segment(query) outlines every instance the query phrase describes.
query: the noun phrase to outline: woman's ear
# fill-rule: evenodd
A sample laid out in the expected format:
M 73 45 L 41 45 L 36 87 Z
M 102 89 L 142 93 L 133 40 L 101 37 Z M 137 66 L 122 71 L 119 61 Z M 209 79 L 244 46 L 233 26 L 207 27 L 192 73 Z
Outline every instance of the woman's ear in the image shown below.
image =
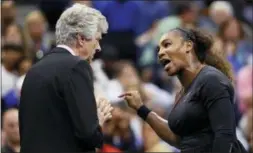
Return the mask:
M 192 43 L 194 42 L 188 41 L 186 43 L 186 53 L 190 53 L 193 49 L 194 44 Z

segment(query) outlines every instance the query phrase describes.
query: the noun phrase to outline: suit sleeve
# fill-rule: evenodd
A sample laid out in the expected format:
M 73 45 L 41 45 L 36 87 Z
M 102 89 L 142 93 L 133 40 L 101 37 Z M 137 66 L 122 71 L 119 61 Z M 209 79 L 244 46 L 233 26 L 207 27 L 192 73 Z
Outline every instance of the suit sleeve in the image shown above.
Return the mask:
M 228 86 L 223 83 L 221 79 L 216 76 L 210 76 L 203 86 L 202 91 L 204 106 L 208 112 L 209 119 L 210 121 L 211 127 L 215 135 L 212 150 L 212 152 L 229 153 L 230 153 L 233 146 L 233 142 L 235 138 L 235 116 L 234 112 L 233 103 L 231 100 L 231 95 L 230 95 L 228 90 Z
M 68 79 L 64 87 L 64 94 L 65 98 L 71 118 L 73 122 L 75 135 L 85 147 L 98 148 L 102 146 L 103 141 L 103 137 L 101 128 L 99 125 L 97 114 L 97 108 L 95 99 L 93 91 L 93 80 L 91 74 L 91 69 L 89 65 L 84 61 L 80 61 L 72 70 Z

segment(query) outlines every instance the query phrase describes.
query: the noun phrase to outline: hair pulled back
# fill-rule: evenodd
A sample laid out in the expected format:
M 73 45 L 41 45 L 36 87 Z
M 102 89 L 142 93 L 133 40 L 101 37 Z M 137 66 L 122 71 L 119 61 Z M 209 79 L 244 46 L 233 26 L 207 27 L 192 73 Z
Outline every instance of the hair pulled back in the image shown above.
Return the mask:
M 193 42 L 194 44 L 194 50 L 197 57 L 200 62 L 214 67 L 219 70 L 224 74 L 232 81 L 233 81 L 233 74 L 230 63 L 228 62 L 226 58 L 222 53 L 222 51 L 215 50 L 214 46 L 214 42 L 213 37 L 209 34 L 197 29 L 188 29 L 176 28 L 175 30 L 179 31 L 182 35 L 185 40 L 189 40 Z

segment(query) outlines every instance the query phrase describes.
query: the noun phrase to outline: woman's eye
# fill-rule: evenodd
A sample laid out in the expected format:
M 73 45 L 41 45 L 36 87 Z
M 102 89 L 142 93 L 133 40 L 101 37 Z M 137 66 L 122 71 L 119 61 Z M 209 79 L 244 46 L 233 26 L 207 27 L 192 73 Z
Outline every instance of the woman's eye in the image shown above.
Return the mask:
M 171 45 L 171 43 L 167 42 L 165 43 L 164 44 L 165 49 L 166 48 L 170 45 Z

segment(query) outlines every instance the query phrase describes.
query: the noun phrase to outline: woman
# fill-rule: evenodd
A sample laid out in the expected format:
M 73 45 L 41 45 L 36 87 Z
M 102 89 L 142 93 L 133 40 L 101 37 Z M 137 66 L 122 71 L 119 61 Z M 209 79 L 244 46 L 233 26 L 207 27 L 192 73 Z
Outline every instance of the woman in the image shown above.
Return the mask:
M 236 75 L 242 67 L 250 63 L 251 58 L 252 54 L 252 43 L 249 39 L 248 41 L 245 35 L 246 34 L 243 29 L 242 23 L 238 20 L 235 18 L 230 18 L 221 24 L 219 28 L 218 35 L 218 44 L 221 48 L 221 49 L 224 53 L 224 54 L 232 65 L 234 71 Z
M 24 49 L 25 54 L 27 54 L 27 48 L 28 46 L 27 41 L 25 37 L 24 31 L 22 27 L 20 25 L 13 23 L 14 24 L 10 24 L 7 28 L 6 26 L 6 29 L 3 35 L 2 44 L 8 44 L 12 43 L 18 45 L 22 45 L 22 46 Z
M 176 75 L 180 81 L 182 86 L 182 89 L 176 98 L 176 101 L 167 121 L 163 119 L 143 105 L 142 101 L 138 92 L 134 91 L 130 91 L 121 95 L 128 103 L 129 106 L 136 110 L 139 116 L 148 123 L 163 140 L 174 146 L 179 148 L 183 152 L 220 152 L 224 153 L 235 152 L 245 152 L 245 150 L 237 139 L 235 131 L 235 117 L 233 105 L 234 93 L 230 68 L 228 63 L 219 56 L 210 51 L 213 43 L 211 36 L 203 34 L 199 31 L 176 28 L 163 35 L 160 41 L 158 53 L 158 57 L 168 75 L 172 76 Z

